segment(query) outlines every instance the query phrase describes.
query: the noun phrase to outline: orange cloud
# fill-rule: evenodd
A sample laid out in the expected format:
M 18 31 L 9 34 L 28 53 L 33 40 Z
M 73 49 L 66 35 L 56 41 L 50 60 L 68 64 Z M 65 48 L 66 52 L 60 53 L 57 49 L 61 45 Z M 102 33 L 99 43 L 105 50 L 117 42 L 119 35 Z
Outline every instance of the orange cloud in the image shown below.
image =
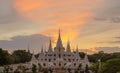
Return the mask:
M 44 5 L 45 1 L 39 0 L 15 0 L 14 5 L 14 6 L 18 11 L 18 12 L 22 14 L 22 13 L 26 13 L 30 12 L 43 8 L 45 8 L 45 3 Z
M 62 32 L 62 36 L 63 42 L 66 42 L 68 39 L 69 36 L 72 40 L 76 38 L 77 38 L 77 37 L 80 33 L 80 29 L 82 28 L 78 27 L 85 24 L 87 24 L 90 19 L 94 14 L 92 11 L 102 0 L 89 0 L 91 1 L 85 0 L 15 0 L 14 5 L 14 6 L 16 9 L 19 15 L 23 16 L 26 19 L 35 21 L 42 22 L 41 26 L 41 28 L 43 24 L 44 25 L 51 27 L 52 30 L 47 30 L 42 33 L 42 34 L 47 35 L 51 35 L 53 36 L 53 40 L 56 41 L 58 32 L 59 31 L 55 29 L 59 27 L 61 28 L 65 31 Z M 66 31 L 67 30 L 69 31 Z
M 88 54 L 98 53 L 97 52 L 99 51 L 95 48 L 90 48 L 88 52 Z
M 18 13 L 23 14 L 27 17 L 29 14 L 30 13 L 34 13 L 29 15 L 31 16 L 32 14 L 32 17 L 36 16 L 37 18 L 37 14 L 40 18 L 39 14 L 41 14 L 41 12 L 44 16 L 44 12 L 49 12 L 45 15 L 49 15 L 50 12 L 53 11 L 52 13 L 54 14 L 54 11 L 58 10 L 56 11 L 59 11 L 59 9 L 61 14 L 61 10 L 64 12 L 66 11 L 71 12 L 78 12 L 79 14 L 79 11 L 84 11 L 88 12 L 88 10 L 92 9 L 94 7 L 99 3 L 100 3 L 101 0 L 93 0 L 89 1 L 85 0 L 63 0 L 65 1 L 59 0 L 51 0 L 53 1 L 49 0 L 15 0 L 14 2 L 14 6 L 16 9 Z M 37 12 L 39 13 L 36 13 Z
M 51 21 L 51 23 L 56 24 L 57 24 L 62 27 L 70 27 L 68 28 L 72 27 L 85 24 L 85 23 L 89 21 L 87 19 L 91 17 L 93 15 L 89 13 L 87 14 L 88 13 L 85 14 L 81 14 L 74 16 L 64 17 L 60 18 L 56 18 L 56 19 Z
M 76 37 L 77 39 L 78 33 L 78 32 L 74 30 L 75 31 L 69 32 L 70 31 L 65 31 L 61 30 L 61 36 L 63 43 L 63 44 L 67 44 L 65 43 L 69 40 L 67 39 L 74 40 Z M 52 37 L 52 41 L 54 46 L 56 45 L 56 42 L 58 38 L 58 30 L 54 29 L 55 30 L 49 30 L 42 33 L 44 35 L 48 35 Z

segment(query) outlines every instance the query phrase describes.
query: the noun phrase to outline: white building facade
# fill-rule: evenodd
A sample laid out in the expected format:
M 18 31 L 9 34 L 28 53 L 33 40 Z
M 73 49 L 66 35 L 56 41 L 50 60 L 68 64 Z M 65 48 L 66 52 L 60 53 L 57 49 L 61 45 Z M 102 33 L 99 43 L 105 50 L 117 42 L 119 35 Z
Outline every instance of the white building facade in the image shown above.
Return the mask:
M 56 46 L 53 50 L 51 41 L 50 39 L 49 48 L 47 52 L 42 51 L 44 50 L 42 46 L 41 50 L 41 54 L 40 52 L 39 56 L 37 60 L 33 54 L 31 61 L 31 64 L 37 64 L 37 65 L 39 64 L 43 67 L 41 68 L 46 68 L 61 69 L 69 69 L 67 68 L 73 69 L 77 69 L 80 64 L 81 64 L 82 68 L 84 69 L 87 64 L 89 66 L 90 64 L 87 56 L 86 54 L 84 59 L 82 59 L 79 55 L 78 47 L 76 47 L 76 51 L 75 52 L 71 52 L 70 42 L 68 40 L 66 49 L 64 48 L 62 42 L 60 33 L 60 29 L 59 31 L 58 39 L 56 45 Z

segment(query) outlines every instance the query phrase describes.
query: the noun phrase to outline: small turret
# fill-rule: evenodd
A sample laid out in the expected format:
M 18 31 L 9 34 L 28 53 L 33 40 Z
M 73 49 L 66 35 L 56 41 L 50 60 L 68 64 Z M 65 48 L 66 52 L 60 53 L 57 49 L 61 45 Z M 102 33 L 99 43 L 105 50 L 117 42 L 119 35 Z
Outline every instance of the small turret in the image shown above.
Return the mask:
M 52 53 L 53 52 L 52 47 L 52 43 L 50 38 L 50 41 L 49 46 L 48 53 Z
M 41 54 L 43 54 L 44 53 L 43 46 L 42 44 L 41 49 Z
M 67 53 L 71 53 L 70 43 L 68 39 L 66 51 Z
M 90 66 L 90 64 L 87 54 L 87 49 L 86 52 L 84 59 L 84 64 L 85 62 L 84 67 L 87 65 Z
M 76 49 L 76 53 L 79 53 L 78 46 L 77 44 Z
M 84 58 L 84 59 L 86 63 L 89 62 L 87 54 L 86 54 Z
M 36 61 L 35 55 L 34 54 L 34 50 L 32 56 L 31 61 Z
M 30 53 L 30 47 L 28 43 L 27 52 Z
M 78 45 L 76 47 L 76 59 L 77 57 L 80 61 L 81 58 L 79 54 Z

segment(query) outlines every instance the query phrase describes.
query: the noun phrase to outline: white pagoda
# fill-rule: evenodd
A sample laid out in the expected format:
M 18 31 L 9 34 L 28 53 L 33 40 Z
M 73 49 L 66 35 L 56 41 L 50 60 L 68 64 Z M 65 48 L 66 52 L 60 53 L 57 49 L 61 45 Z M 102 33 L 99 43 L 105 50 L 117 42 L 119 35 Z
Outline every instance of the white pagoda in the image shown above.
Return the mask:
M 57 39 L 56 48 L 55 46 L 54 51 L 52 47 L 51 38 L 50 40 L 49 47 L 47 52 L 44 52 L 44 49 L 42 45 L 41 51 L 38 58 L 36 59 L 33 54 L 31 61 L 32 64 L 37 64 L 38 66 L 38 62 L 42 67 L 42 68 L 46 68 L 61 69 L 69 69 L 67 68 L 73 69 L 77 69 L 80 64 L 81 64 L 82 68 L 84 69 L 87 64 L 89 67 L 89 63 L 90 64 L 87 56 L 86 54 L 84 59 L 79 56 L 79 52 L 78 47 L 76 47 L 76 51 L 75 52 L 71 52 L 70 42 L 68 40 L 66 50 L 64 47 L 62 43 L 60 31 L 59 29 L 58 41 Z

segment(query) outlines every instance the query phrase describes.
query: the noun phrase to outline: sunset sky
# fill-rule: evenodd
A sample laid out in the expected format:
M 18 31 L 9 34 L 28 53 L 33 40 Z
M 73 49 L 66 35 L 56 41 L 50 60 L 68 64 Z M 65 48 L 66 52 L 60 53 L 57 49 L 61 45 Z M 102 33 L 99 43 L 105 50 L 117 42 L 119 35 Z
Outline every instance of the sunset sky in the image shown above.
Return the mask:
M 49 37 L 51 37 L 53 46 L 54 47 L 56 43 L 59 27 L 61 31 L 61 35 L 63 42 L 64 46 L 66 47 L 66 43 L 69 39 L 71 44 L 71 48 L 75 50 L 76 45 L 78 45 L 80 50 L 88 49 L 92 53 L 100 50 L 96 49 L 96 47 L 99 48 L 103 47 L 101 50 L 108 52 L 108 51 L 111 52 L 120 51 L 120 4 L 120 0 L 0 0 L 0 47 L 12 51 L 10 50 L 21 49 L 27 49 L 27 46 L 30 45 L 30 49 L 33 50 L 33 48 L 36 52 L 40 51 L 41 45 L 43 45 L 45 49 L 46 48 L 48 47 Z

